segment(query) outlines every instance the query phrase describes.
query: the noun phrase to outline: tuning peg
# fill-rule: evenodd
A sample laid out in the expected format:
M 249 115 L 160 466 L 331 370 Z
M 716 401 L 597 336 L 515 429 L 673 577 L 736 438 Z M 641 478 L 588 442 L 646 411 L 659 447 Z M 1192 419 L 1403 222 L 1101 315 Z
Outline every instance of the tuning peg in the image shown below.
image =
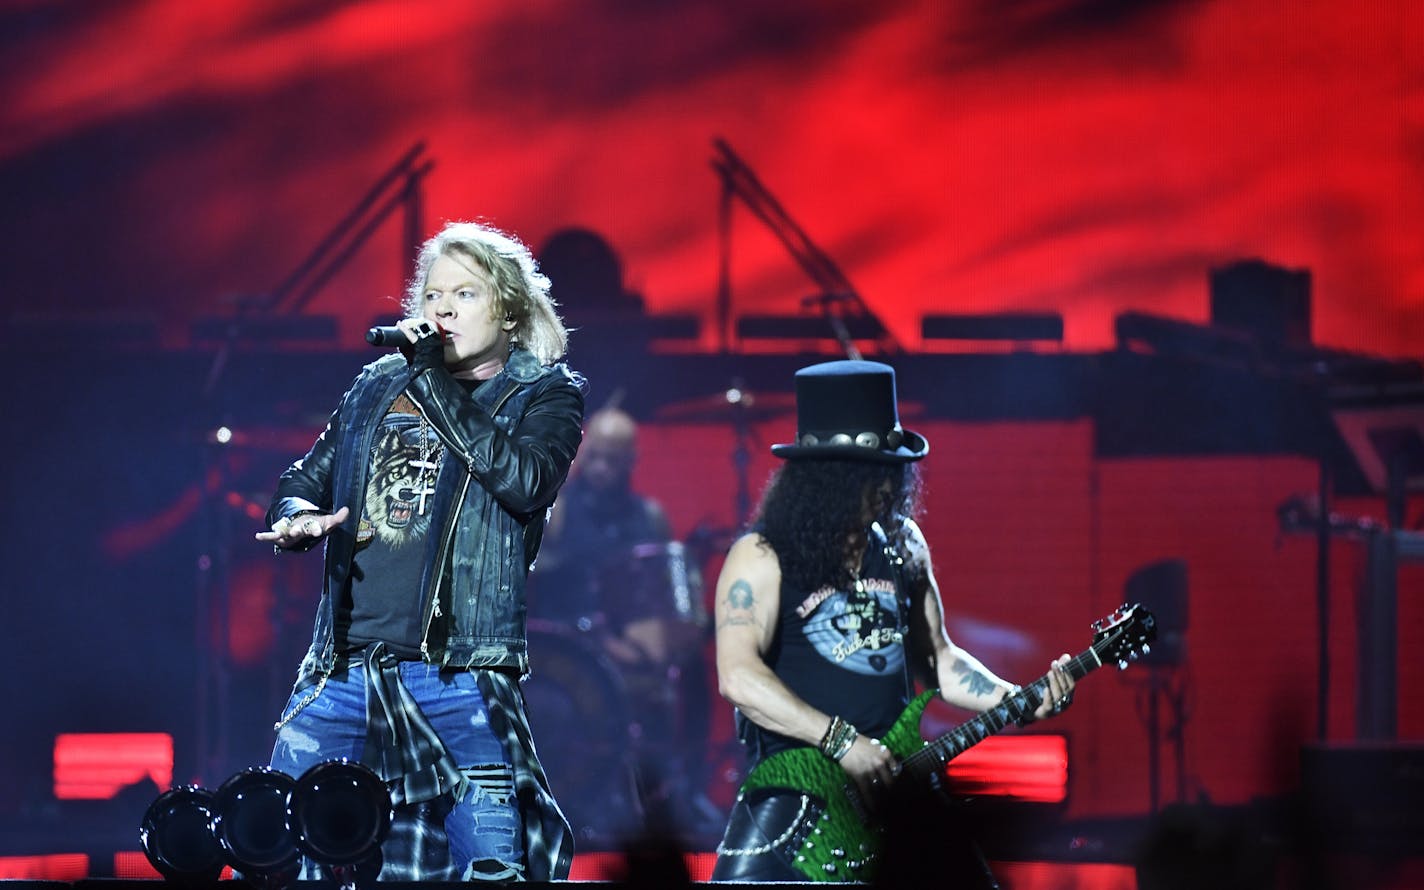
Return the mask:
M 1141 646 L 1141 652 L 1143 656 L 1150 654 L 1151 650 L 1151 646 L 1147 643 L 1143 643 Z
M 1125 670 L 1128 666 L 1128 662 L 1124 659 L 1120 659 L 1117 663 L 1118 668 L 1121 670 Z
M 1136 661 L 1139 657 L 1139 653 L 1136 651 L 1129 651 L 1128 657 L 1130 661 Z
M 1094 620 L 1091 624 L 1091 629 L 1095 632 L 1101 632 L 1104 626 L 1103 621 L 1101 620 Z

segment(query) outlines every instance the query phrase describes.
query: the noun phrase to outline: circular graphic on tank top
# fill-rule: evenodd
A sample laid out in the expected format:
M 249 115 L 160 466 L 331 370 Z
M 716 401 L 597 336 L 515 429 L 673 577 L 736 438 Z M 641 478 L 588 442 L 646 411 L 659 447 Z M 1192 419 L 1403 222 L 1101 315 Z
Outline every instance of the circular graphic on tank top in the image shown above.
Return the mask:
M 904 663 L 903 636 L 899 626 L 895 589 L 891 582 L 877 579 L 866 579 L 849 592 L 825 588 L 810 597 L 798 610 L 804 615 L 803 633 L 818 653 L 831 662 L 859 674 L 878 675 L 901 671 Z

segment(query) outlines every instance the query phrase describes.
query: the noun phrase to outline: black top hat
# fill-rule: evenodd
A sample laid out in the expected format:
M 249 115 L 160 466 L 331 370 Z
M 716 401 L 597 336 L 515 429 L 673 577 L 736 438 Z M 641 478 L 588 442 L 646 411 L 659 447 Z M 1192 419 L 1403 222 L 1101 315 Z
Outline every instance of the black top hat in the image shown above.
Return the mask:
M 929 445 L 923 437 L 899 426 L 894 368 L 878 362 L 842 360 L 813 365 L 796 371 L 797 437 L 796 443 L 772 445 L 771 451 L 775 456 L 787 459 L 844 459 L 891 463 L 918 461 L 928 453 Z

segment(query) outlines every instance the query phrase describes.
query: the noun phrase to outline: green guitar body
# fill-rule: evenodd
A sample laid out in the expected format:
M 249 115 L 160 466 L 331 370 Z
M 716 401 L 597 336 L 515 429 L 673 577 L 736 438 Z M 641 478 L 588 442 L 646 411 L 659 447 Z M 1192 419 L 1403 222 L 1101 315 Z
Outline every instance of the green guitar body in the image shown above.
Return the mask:
M 881 844 L 877 829 L 866 823 L 852 796 L 855 792 L 845 771 L 813 746 L 780 752 L 760 762 L 746 777 L 741 787 L 741 794 L 764 788 L 784 789 L 809 795 L 824 802 L 824 809 L 814 830 L 809 833 L 795 857 L 795 866 L 812 881 L 856 882 L 868 879 Z M 937 691 L 929 690 L 916 697 L 902 713 L 881 741 L 900 761 L 926 746 L 919 728 L 922 715 Z
M 759 763 L 742 782 L 741 795 L 773 788 L 805 796 L 807 815 L 819 812 L 812 827 L 800 823 L 785 843 L 801 838 L 793 861 L 797 869 L 812 881 L 861 882 L 871 878 L 881 845 L 879 831 L 869 825 L 853 784 L 840 766 L 824 756 L 816 746 L 785 750 Z M 1040 705 L 1051 684 L 1047 674 L 1027 686 L 1003 696 L 997 704 L 929 742 L 920 735 L 920 723 L 926 707 L 939 690 L 927 690 L 912 700 L 881 740 L 901 764 L 903 779 L 932 781 L 954 757 L 988 737 L 1030 717 Z M 1155 618 L 1139 604 L 1125 605 L 1094 625 L 1095 635 L 1092 646 L 1060 667 L 1077 680 L 1107 663 L 1124 667 L 1156 639 Z

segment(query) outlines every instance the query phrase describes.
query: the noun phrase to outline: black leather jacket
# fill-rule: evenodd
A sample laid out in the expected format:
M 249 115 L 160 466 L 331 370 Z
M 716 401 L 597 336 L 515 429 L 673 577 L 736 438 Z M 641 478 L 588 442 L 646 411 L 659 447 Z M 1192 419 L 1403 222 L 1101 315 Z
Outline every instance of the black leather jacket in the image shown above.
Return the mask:
M 420 593 L 426 621 L 422 652 L 430 663 L 528 672 L 525 581 L 538 550 L 547 512 L 566 477 L 581 438 L 584 400 L 582 379 L 561 364 L 545 368 L 526 350 L 515 349 L 501 372 L 470 395 L 443 369 L 430 370 L 413 378 L 402 356 L 391 354 L 366 366 L 345 395 L 311 450 L 282 474 L 266 520 L 270 523 L 309 508 L 328 513 L 347 505 L 348 519 L 326 537 L 324 582 L 311 646 L 298 672 L 298 690 L 329 674 L 335 663 L 333 636 L 336 597 L 344 592 L 351 567 L 376 425 L 404 389 L 420 407 L 447 449 L 438 474 Z

